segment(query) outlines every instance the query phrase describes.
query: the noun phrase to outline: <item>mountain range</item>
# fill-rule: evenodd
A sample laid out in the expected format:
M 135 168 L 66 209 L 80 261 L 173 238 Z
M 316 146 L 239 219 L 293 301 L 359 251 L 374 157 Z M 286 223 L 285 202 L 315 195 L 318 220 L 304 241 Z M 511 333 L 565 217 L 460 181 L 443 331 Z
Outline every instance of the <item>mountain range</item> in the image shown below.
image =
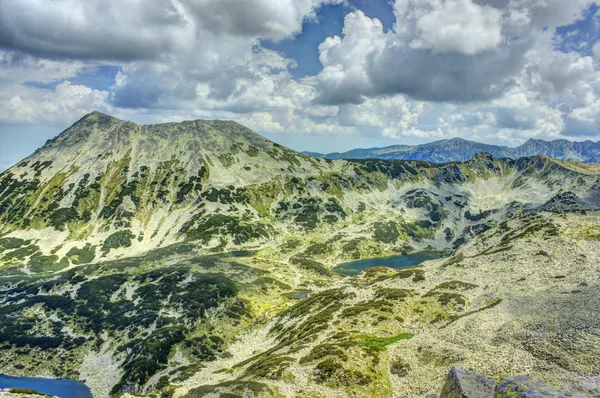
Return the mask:
M 477 152 L 467 160 L 439 163 L 411 160 L 314 158 L 273 143 L 236 122 L 216 120 L 140 125 L 93 111 L 31 155 L 0 174 L 0 351 L 0 372 L 15 375 L 66 377 L 85 381 L 95 397 L 121 396 L 202 397 L 216 396 L 419 397 L 438 393 L 452 364 L 498 379 L 521 373 L 593 397 L 600 382 L 600 267 L 600 166 L 537 155 L 513 159 Z M 341 263 L 383 257 L 383 265 L 345 276 L 337 271 Z M 436 252 L 419 266 L 397 269 L 392 264 L 399 255 Z
M 440 163 L 455 161 L 465 161 L 471 158 L 478 152 L 486 152 L 497 158 L 510 158 L 515 159 L 537 155 L 543 155 L 563 160 L 600 163 L 600 141 L 596 142 L 591 141 L 575 142 L 562 139 L 549 141 L 537 139 L 530 139 L 518 147 L 511 147 L 485 144 L 458 138 L 447 139 L 420 145 L 395 145 L 381 148 L 355 149 L 341 153 L 337 152 L 326 154 L 311 152 L 303 152 L 308 155 L 319 158 L 336 159 L 366 159 L 370 158 L 389 159 L 417 160 Z

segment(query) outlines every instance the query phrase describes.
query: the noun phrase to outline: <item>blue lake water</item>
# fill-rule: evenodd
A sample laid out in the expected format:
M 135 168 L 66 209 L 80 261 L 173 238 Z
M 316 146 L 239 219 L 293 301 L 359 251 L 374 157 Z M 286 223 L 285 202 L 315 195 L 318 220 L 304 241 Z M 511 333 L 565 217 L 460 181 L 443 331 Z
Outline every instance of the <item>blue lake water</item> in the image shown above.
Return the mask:
M 62 398 L 93 398 L 90 389 L 84 384 L 78 381 L 66 379 L 54 379 L 27 377 L 17 377 L 0 374 L 0 388 L 19 388 L 33 390 L 37 392 L 59 397 Z
M 414 266 L 418 265 L 424 261 L 442 258 L 443 256 L 442 252 L 430 251 L 422 251 L 404 255 L 397 255 L 386 257 L 371 258 L 354 261 L 341 264 L 333 268 L 333 271 L 341 275 L 348 276 L 352 276 L 356 275 L 361 271 L 368 268 L 379 266 L 386 266 L 392 268 L 398 268 Z

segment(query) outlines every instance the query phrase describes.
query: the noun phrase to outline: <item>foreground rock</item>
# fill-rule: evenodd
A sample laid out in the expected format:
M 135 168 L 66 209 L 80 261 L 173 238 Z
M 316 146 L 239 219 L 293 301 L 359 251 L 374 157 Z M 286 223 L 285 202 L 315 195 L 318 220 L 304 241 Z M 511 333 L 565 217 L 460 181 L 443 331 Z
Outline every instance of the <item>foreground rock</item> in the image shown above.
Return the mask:
M 453 366 L 448 375 L 441 396 L 443 398 L 492 398 L 494 395 L 494 391 L 496 386 L 495 382 L 476 373 Z
M 577 390 L 557 390 L 546 384 L 538 381 L 533 380 L 525 376 L 517 376 L 505 378 L 497 386 L 494 381 L 484 377 L 474 372 L 468 371 L 455 366 L 452 366 L 440 396 L 440 398 L 579 398 L 600 397 L 600 388 L 589 386 L 582 386 Z
M 506 398 L 510 397 L 521 398 L 547 398 L 586 397 L 600 397 L 600 389 L 595 388 L 591 389 L 587 392 L 567 390 L 556 390 L 542 382 L 536 381 L 524 376 L 516 376 L 503 379 L 497 387 L 495 397 L 498 398 Z

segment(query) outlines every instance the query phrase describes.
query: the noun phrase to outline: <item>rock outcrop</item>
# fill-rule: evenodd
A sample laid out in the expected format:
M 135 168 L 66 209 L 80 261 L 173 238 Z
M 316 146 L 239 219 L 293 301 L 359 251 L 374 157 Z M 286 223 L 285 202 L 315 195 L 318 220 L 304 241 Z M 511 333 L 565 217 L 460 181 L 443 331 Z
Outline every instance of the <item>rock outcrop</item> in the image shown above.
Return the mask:
M 453 366 L 448 375 L 441 396 L 447 398 L 493 398 L 496 384 L 493 380 L 488 379 L 476 373 Z
M 600 397 L 600 388 L 589 386 L 581 386 L 577 389 L 559 390 L 539 381 L 533 380 L 525 376 L 516 376 L 504 378 L 498 385 L 493 381 L 474 372 L 466 370 L 453 366 L 447 376 L 445 384 L 441 393 L 440 398 L 588 398 L 592 397 L 596 398 Z
M 520 398 L 565 398 L 570 397 L 579 398 L 600 397 L 600 389 L 591 387 L 585 391 L 565 390 L 557 390 L 546 384 L 538 381 L 533 380 L 525 376 L 509 377 L 504 379 L 498 384 L 495 395 L 496 398 L 507 398 L 511 397 Z

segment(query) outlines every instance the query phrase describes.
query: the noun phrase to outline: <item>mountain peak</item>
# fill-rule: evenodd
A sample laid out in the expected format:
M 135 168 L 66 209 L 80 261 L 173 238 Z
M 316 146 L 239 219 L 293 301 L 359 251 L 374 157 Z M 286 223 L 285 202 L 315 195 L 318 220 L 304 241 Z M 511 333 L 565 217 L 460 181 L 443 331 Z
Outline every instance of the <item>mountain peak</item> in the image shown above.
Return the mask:
M 75 125 L 82 122 L 93 122 L 104 121 L 102 122 L 112 121 L 125 122 L 125 121 L 116 117 L 97 111 L 92 111 L 84 116 L 76 122 L 73 124 Z
M 469 142 L 471 141 L 458 137 L 454 137 L 447 140 L 445 141 L 449 142 L 454 143 L 460 143 Z

